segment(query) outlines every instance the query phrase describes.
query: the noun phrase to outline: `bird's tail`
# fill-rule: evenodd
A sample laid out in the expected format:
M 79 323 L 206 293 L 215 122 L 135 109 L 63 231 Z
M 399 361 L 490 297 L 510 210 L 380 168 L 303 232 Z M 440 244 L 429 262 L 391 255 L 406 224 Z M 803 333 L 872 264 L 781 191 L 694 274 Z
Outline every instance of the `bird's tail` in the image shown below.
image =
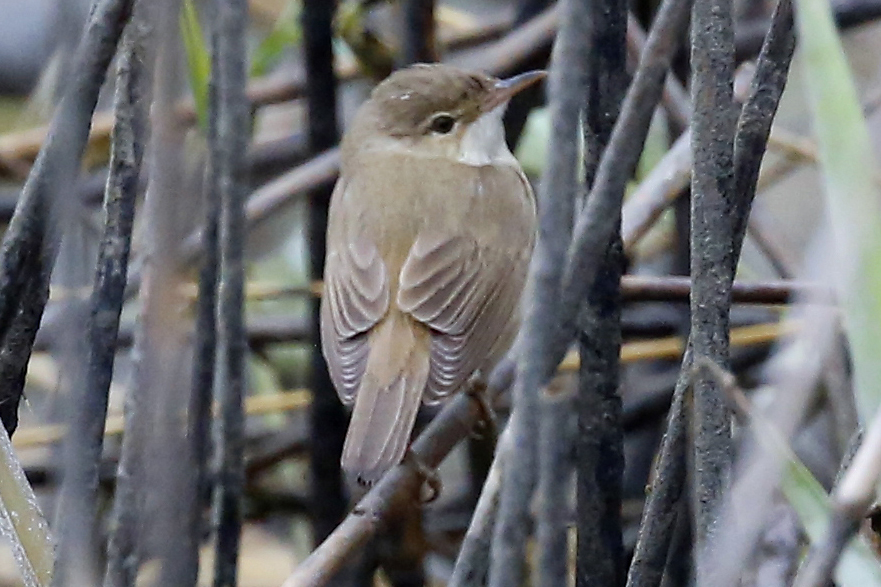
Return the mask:
M 352 417 L 343 449 L 341 463 L 348 478 L 363 487 L 372 486 L 386 471 L 401 461 L 405 453 L 421 401 L 429 370 L 429 344 L 428 333 L 423 331 L 407 316 L 393 311 L 376 329 L 371 337 L 367 365 L 356 395 Z

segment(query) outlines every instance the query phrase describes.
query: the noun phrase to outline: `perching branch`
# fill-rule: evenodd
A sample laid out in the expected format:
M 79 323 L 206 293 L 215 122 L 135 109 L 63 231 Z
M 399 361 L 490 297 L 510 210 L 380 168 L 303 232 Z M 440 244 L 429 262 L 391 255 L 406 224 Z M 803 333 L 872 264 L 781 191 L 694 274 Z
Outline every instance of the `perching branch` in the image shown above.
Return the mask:
M 352 511 L 319 547 L 310 554 L 284 583 L 282 587 L 319 587 L 328 584 L 356 550 L 362 546 L 381 529 L 389 518 L 401 515 L 404 508 L 416 507 L 422 476 L 411 460 L 407 460 L 386 473 L 359 502 Z M 454 396 L 413 443 L 411 449 L 419 461 L 429 468 L 436 468 L 450 451 L 472 430 L 482 413 L 480 406 L 467 393 L 461 392 Z M 498 364 L 490 376 L 486 392 L 490 398 L 495 398 L 509 387 L 514 375 L 514 364 L 510 356 Z

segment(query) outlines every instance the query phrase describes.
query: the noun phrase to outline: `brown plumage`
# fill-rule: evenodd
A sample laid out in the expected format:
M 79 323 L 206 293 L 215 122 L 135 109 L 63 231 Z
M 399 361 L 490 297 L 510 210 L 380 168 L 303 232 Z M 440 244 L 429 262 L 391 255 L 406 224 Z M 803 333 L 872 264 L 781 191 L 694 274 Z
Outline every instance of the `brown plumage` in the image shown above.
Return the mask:
M 329 215 L 324 293 L 321 309 L 322 346 L 333 381 L 344 404 L 355 404 L 342 456 L 343 469 L 362 485 L 371 485 L 405 454 L 420 403 L 433 404 L 455 392 L 478 369 L 487 374 L 513 341 L 519 322 L 519 305 L 534 241 L 536 214 L 534 197 L 524 174 L 502 140 L 501 114 L 509 97 L 541 75 L 504 82 L 444 65 L 419 66 L 399 71 L 380 84 L 359 111 L 343 142 L 341 175 L 333 193 Z

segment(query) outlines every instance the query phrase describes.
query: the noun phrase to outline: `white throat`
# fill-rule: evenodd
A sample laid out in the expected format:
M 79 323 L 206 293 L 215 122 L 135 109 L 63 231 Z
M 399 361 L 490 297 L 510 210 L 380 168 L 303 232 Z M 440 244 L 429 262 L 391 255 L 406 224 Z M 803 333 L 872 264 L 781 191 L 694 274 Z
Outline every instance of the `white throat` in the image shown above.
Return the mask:
M 506 144 L 502 119 L 507 102 L 484 114 L 470 124 L 464 133 L 460 145 L 459 160 L 463 163 L 475 166 L 481 166 L 495 164 L 516 164 L 516 160 Z

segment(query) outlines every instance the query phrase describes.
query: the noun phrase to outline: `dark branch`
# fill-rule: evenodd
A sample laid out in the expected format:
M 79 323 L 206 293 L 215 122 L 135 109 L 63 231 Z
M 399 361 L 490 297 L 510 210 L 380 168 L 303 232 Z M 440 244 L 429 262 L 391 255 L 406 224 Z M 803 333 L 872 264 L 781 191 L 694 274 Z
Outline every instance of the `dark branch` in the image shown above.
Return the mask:
M 685 480 L 685 444 L 687 433 L 686 427 L 684 393 L 691 376 L 691 345 L 689 341 L 669 414 L 667 428 L 660 450 L 651 491 L 645 506 L 638 540 L 628 579 L 628 587 L 654 587 L 660 584 L 666 562 L 667 549 L 673 529 L 673 520 L 676 514 L 676 502 L 680 499 Z M 765 129 L 765 141 L 735 137 L 735 145 L 752 144 L 752 148 L 763 154 L 769 128 L 782 92 L 785 77 L 770 76 L 765 71 L 787 70 L 791 59 L 791 50 L 771 53 L 770 49 L 765 49 L 759 59 L 753 85 L 759 80 L 773 78 L 780 85 L 760 90 L 755 88 L 742 111 L 752 118 L 758 110 L 752 103 L 759 95 L 765 104 L 761 111 L 766 120 L 760 123 L 740 124 L 743 129 Z M 752 151 L 744 151 L 742 147 L 735 150 L 734 168 L 738 171 L 734 181 L 738 188 L 734 208 L 730 211 L 732 255 L 724 267 L 728 279 L 732 281 L 742 245 L 751 202 L 755 192 L 755 178 L 749 183 L 741 180 L 739 174 L 752 175 L 752 166 L 760 164 L 761 159 Z M 792 36 L 791 7 L 789 0 L 782 0 L 775 14 L 775 23 L 765 47 L 785 47 L 789 44 L 785 39 Z M 770 96 L 774 97 L 772 101 L 764 102 Z
M 250 110 L 245 90 L 247 78 L 246 55 L 246 35 L 248 19 L 248 4 L 246 0 L 220 0 L 216 8 L 216 28 L 212 59 L 212 75 L 215 79 L 215 102 L 209 116 L 215 117 L 216 143 L 210 146 L 211 166 L 216 174 L 220 209 L 218 224 L 219 268 L 216 297 L 217 309 L 216 319 L 217 335 L 215 396 L 219 409 L 215 432 L 218 477 L 214 497 L 214 519 L 216 534 L 215 587 L 234 587 L 237 583 L 237 564 L 240 539 L 244 485 L 244 421 L 243 402 L 246 385 L 246 341 L 244 321 L 244 251 L 246 232 L 244 205 L 246 196 L 245 167 L 240 154 L 246 152 L 250 134 Z
M 89 575 L 97 577 L 96 561 L 91 559 L 96 551 L 97 538 L 99 469 L 102 452 L 109 391 L 112 378 L 121 310 L 123 305 L 140 169 L 146 140 L 147 106 L 148 95 L 144 67 L 143 35 L 134 19 L 124 37 L 117 73 L 115 103 L 116 120 L 112 132 L 110 166 L 105 193 L 105 214 L 104 233 L 99 248 L 97 268 L 91 300 L 91 315 L 88 325 L 89 356 L 85 381 L 74 386 L 73 410 L 66 449 L 65 474 L 61 492 L 67 511 L 63 527 L 67 527 L 70 539 L 76 541 L 76 546 L 66 544 L 67 554 L 90 567 Z
M 102 0 L 96 3 L 73 64 L 77 75 L 70 78 L 71 82 L 54 115 L 49 132 L 23 189 L 10 225 L 5 234 L 0 252 L 0 342 L 0 419 L 10 435 L 16 429 L 17 412 L 32 344 L 48 297 L 49 277 L 57 251 L 59 223 L 68 207 L 63 191 L 74 184 L 88 137 L 91 120 L 108 67 L 115 53 L 117 44 L 132 9 L 133 0 Z
M 598 586 L 617 587 L 624 583 L 625 566 L 621 516 L 621 507 L 624 466 L 624 437 L 621 422 L 622 403 L 618 393 L 621 338 L 621 300 L 620 283 L 624 262 L 620 230 L 621 210 L 616 215 L 606 219 L 613 226 L 602 261 L 579 311 L 576 325 L 580 360 L 578 395 L 578 429 L 576 446 L 577 492 L 577 545 L 576 584 L 580 587 Z M 586 55 L 590 76 L 587 102 L 583 120 L 585 185 L 592 186 L 598 166 L 609 141 L 628 84 L 626 40 L 627 20 L 627 3 L 619 0 L 601 0 L 587 3 L 590 23 L 588 33 L 590 48 Z M 565 560 L 565 548 L 556 555 Z
M 691 343 L 696 361 L 707 359 L 727 369 L 730 302 L 730 289 L 734 273 L 728 270 L 736 256 L 731 246 L 733 226 L 730 219 L 734 208 L 734 138 L 736 115 L 733 99 L 734 39 L 732 5 L 729 0 L 710 0 L 693 3 L 691 59 L 693 70 L 691 140 L 694 165 L 691 187 L 691 273 L 693 284 L 691 299 Z M 727 483 L 732 456 L 729 411 L 715 382 L 701 374 L 694 381 L 694 497 L 693 507 L 695 542 L 699 554 L 714 532 L 714 520 Z M 707 580 L 698 567 L 698 581 L 702 583 Z

